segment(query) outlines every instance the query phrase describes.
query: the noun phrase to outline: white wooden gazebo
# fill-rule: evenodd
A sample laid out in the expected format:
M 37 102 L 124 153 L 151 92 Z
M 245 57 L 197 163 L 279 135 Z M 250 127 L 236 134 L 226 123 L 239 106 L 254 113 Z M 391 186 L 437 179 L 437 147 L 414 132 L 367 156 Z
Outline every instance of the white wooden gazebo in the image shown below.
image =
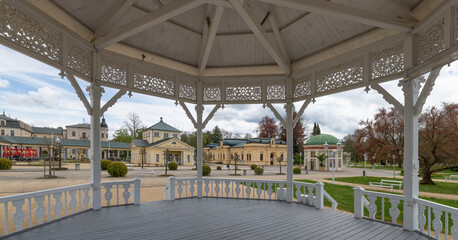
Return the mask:
M 93 140 L 91 144 L 92 177 L 91 184 L 72 190 L 91 192 L 91 209 L 100 209 L 102 204 L 100 169 L 101 152 L 100 137 L 100 116 L 126 93 L 138 93 L 175 100 L 181 105 L 198 131 L 196 194 L 199 199 L 208 192 L 202 173 L 202 131 L 218 109 L 228 104 L 258 104 L 269 107 L 287 129 L 287 161 L 286 202 L 293 202 L 293 162 L 292 129 L 309 104 L 319 97 L 359 88 L 368 91 L 374 88 L 387 101 L 403 113 L 405 117 L 404 169 L 404 195 L 402 199 L 373 193 L 359 188 L 355 189 L 355 217 L 363 217 L 364 196 L 368 196 L 368 207 L 372 219 L 377 210 L 374 206 L 377 197 L 389 198 L 395 203 L 404 200 L 404 228 L 410 232 L 425 227 L 426 218 L 421 211 L 425 207 L 451 215 L 455 221 L 451 234 L 458 239 L 458 210 L 434 205 L 418 198 L 418 117 L 442 67 L 458 58 L 458 16 L 454 0 L 191 0 L 0 0 L 0 43 L 61 70 L 61 75 L 69 80 L 91 117 Z M 404 93 L 404 104 L 397 100 L 379 84 L 398 79 Z M 120 90 L 104 107 L 99 103 L 104 86 Z M 90 83 L 89 91 L 91 98 L 87 100 L 75 77 Z M 173 178 L 169 184 L 169 198 L 174 199 L 175 185 L 179 180 Z M 284 104 L 286 115 L 285 119 L 271 104 Z M 293 118 L 294 102 L 303 101 L 297 117 Z M 435 218 L 436 233 L 445 224 L 446 234 L 448 222 L 439 224 Z M 204 106 L 214 108 L 207 117 L 203 116 Z M 195 105 L 195 118 L 185 103 Z M 322 199 L 322 194 L 318 186 L 315 198 Z M 400 216 L 396 206 L 392 216 Z M 134 194 L 138 204 L 139 191 Z M 17 205 L 20 198 L 13 198 Z M 13 201 L 4 199 L 0 202 Z

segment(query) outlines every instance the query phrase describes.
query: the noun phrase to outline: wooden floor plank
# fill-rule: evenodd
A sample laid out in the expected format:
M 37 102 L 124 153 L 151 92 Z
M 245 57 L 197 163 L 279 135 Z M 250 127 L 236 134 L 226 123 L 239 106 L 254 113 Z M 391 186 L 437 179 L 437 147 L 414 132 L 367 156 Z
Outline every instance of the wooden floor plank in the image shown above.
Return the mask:
M 414 232 L 406 232 L 402 228 L 379 222 L 363 219 L 356 219 L 352 214 L 337 212 L 327 209 L 319 210 L 307 205 L 277 201 L 206 198 L 201 199 L 190 198 L 181 200 L 144 203 L 138 205 L 118 206 L 89 211 L 11 236 L 10 239 L 153 239 L 256 239 L 367 239 L 417 238 L 421 238 L 421 234 Z

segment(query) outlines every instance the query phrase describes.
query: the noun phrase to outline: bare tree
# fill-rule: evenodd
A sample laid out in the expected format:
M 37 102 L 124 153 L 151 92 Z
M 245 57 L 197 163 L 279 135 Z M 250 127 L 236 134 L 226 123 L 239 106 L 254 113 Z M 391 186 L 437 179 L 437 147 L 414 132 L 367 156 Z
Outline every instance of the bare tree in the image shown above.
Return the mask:
M 129 112 L 127 116 L 127 120 L 125 121 L 124 122 L 125 127 L 128 129 L 132 137 L 137 137 L 138 130 L 141 128 L 142 128 L 142 122 L 139 115 L 133 112 Z

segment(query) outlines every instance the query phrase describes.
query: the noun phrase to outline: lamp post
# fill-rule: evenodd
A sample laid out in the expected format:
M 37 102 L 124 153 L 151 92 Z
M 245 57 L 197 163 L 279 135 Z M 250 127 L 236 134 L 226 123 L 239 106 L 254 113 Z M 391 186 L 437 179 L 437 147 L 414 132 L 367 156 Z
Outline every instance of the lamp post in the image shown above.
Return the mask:
M 367 175 L 366 174 L 366 163 L 368 156 L 366 152 L 364 155 L 364 165 L 363 176 Z
M 329 146 L 326 140 L 324 145 L 326 160 L 328 156 L 328 148 Z M 329 161 L 327 161 L 328 165 L 327 163 L 328 170 L 329 168 Z M 333 182 L 334 184 L 334 181 Z
M 62 139 L 58 138 L 56 140 L 57 147 L 57 151 L 59 163 L 59 169 L 62 168 L 61 153 L 60 146 L 61 140 Z
M 342 144 L 340 142 L 340 141 L 336 143 L 337 150 L 336 155 L 334 158 L 333 167 L 333 185 L 334 183 L 334 176 L 335 162 L 337 158 L 337 161 L 341 161 L 339 159 L 339 155 L 341 150 Z

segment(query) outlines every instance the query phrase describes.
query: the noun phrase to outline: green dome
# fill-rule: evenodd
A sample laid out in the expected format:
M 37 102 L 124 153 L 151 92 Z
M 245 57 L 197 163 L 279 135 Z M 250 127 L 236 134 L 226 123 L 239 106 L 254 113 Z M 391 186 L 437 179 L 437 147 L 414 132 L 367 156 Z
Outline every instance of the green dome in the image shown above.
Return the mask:
M 327 134 L 319 134 L 321 135 L 317 135 L 310 138 L 304 145 L 324 145 L 326 141 L 328 145 L 336 145 L 339 140 L 335 137 L 331 135 Z

